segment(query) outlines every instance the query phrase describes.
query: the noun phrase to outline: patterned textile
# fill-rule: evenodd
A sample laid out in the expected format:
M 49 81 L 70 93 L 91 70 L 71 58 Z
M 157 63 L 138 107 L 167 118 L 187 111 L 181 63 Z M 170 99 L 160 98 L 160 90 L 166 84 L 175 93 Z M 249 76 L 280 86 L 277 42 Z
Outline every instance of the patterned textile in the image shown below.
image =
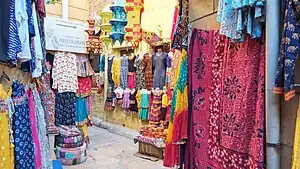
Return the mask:
M 114 100 L 115 97 L 112 86 L 108 86 L 107 93 L 107 97 L 105 103 L 104 110 L 109 111 L 113 111 L 115 109 Z
M 36 6 L 39 16 L 43 18 L 46 17 L 45 2 L 45 0 L 37 0 L 35 1 L 36 5 Z
M 193 93 L 189 98 L 189 106 L 190 118 L 189 135 L 187 143 L 187 158 L 185 161 L 187 168 L 255 168 L 260 169 L 265 168 L 264 163 L 264 96 L 264 82 L 265 62 L 264 41 L 252 39 L 248 36 L 246 36 L 244 43 L 238 44 L 233 43 L 216 31 L 195 30 L 191 38 L 190 49 L 189 66 L 189 93 Z M 205 67 L 204 72 L 199 71 L 199 65 Z
M 219 0 L 219 6 L 217 16 L 217 21 L 221 23 L 220 29 L 220 33 L 230 38 L 234 41 L 239 42 L 243 42 L 245 37 L 243 32 L 245 31 L 253 38 L 258 38 L 262 36 L 262 31 L 265 13 L 264 10 L 265 5 L 265 0 L 248 0 L 244 1 L 236 0 Z
M 17 55 L 20 51 L 21 53 L 21 47 L 22 49 L 21 42 L 19 36 L 17 24 L 15 13 L 15 1 L 11 0 L 10 1 L 10 6 L 9 4 L 10 13 L 9 11 L 10 16 L 9 21 L 9 26 L 8 43 L 8 47 L 7 56 L 10 60 L 11 63 L 9 64 L 15 65 L 17 62 Z
M 92 82 L 90 77 L 78 77 L 78 89 L 76 95 L 78 97 L 86 97 L 90 95 L 91 94 L 91 90 Z
M 147 53 L 146 55 L 145 53 L 144 60 L 144 64 L 145 68 L 144 72 L 145 78 L 146 88 L 147 90 L 151 90 L 152 88 L 153 82 L 152 67 L 152 61 L 151 56 Z
M 82 77 L 93 76 L 95 73 L 87 56 L 83 55 L 78 55 L 76 56 L 77 72 L 77 76 Z
M 84 141 L 79 141 L 81 142 L 73 143 L 59 144 L 57 144 L 58 147 L 65 148 L 74 148 L 82 146 L 84 143 Z
M 87 158 L 86 159 L 87 154 L 86 150 L 87 148 L 86 144 L 84 144 L 80 147 L 72 148 L 68 148 L 56 147 L 57 151 L 56 152 L 56 157 L 61 160 L 62 164 L 65 165 L 74 165 L 79 164 L 85 162 Z
M 161 119 L 160 118 L 162 102 L 162 92 L 159 90 L 154 90 L 153 93 L 153 99 L 151 111 L 149 114 L 149 121 L 154 122 L 160 122 Z
M 41 155 L 42 169 L 48 169 L 52 167 L 52 164 L 50 158 L 49 144 L 48 140 L 46 127 L 47 127 L 45 120 L 45 113 L 40 99 L 39 94 L 34 84 L 33 86 L 32 84 L 31 88 L 35 104 L 35 108 L 37 119 L 38 135 L 39 141 L 40 139 L 41 151 Z
M 12 94 L 11 87 L 8 92 L 4 90 L 2 85 L 0 83 L 0 149 L 1 147 L 0 156 L 1 156 L 0 161 L 0 166 L 10 169 L 14 169 L 14 162 L 15 164 L 14 157 L 14 151 L 13 147 L 14 147 L 13 143 L 14 143 L 13 137 L 10 136 L 10 134 L 14 134 L 12 133 L 14 132 L 10 131 L 12 127 L 11 119 L 12 111 L 14 111 L 11 106 L 12 106 L 11 98 L 8 97 Z
M 122 108 L 124 109 L 128 109 L 130 106 L 130 97 L 129 99 L 130 95 L 130 90 L 125 90 L 124 92 L 123 101 Z
M 130 104 L 129 113 L 132 114 L 136 114 L 138 112 L 137 103 L 136 97 L 137 93 L 137 91 L 138 90 L 132 89 L 130 93 Z
M 136 76 L 136 72 L 129 72 L 128 75 L 128 88 L 131 89 L 135 88 L 135 82 Z
M 59 134 L 65 136 L 78 136 L 82 134 L 82 132 L 75 126 L 70 126 L 60 125 L 59 128 Z
M 56 144 L 68 144 L 77 143 L 83 141 L 83 134 L 76 136 L 66 136 L 60 135 L 56 137 Z
M 55 122 L 56 126 L 63 125 L 75 125 L 75 114 L 76 110 L 75 106 L 76 104 L 76 100 L 75 93 L 70 92 L 67 92 L 63 93 L 56 93 L 55 102 Z
M 12 85 L 12 98 L 14 102 L 15 108 L 15 112 L 13 116 L 13 125 L 15 144 L 15 168 L 20 169 L 35 169 L 34 151 L 34 147 L 32 135 L 32 132 L 30 128 L 30 121 L 29 110 L 28 101 L 25 94 L 24 86 L 17 81 L 15 81 Z
M 150 144 L 158 148 L 165 148 L 165 144 L 163 140 L 160 138 L 153 138 L 145 137 L 141 135 L 138 135 L 136 139 L 141 142 Z
M 44 109 L 45 117 L 47 128 L 47 133 L 50 134 L 56 134 L 58 131 L 57 127 L 55 125 L 55 95 L 52 90 L 50 84 L 50 74 L 48 73 L 46 74 L 44 74 L 41 78 L 41 82 L 39 85 L 39 92 L 42 103 L 42 105 Z
M 175 72 L 176 72 L 178 68 L 179 60 L 181 53 L 181 51 L 175 49 L 174 53 L 171 60 L 171 65 L 172 69 L 171 67 L 172 70 L 170 71 L 170 75 L 169 84 L 171 85 L 169 85 L 172 90 L 175 86 Z
M 144 71 L 145 67 L 143 60 L 142 60 L 139 58 L 138 57 L 135 61 L 135 64 L 134 64 L 136 68 L 136 74 L 135 79 L 136 77 L 135 82 L 135 86 L 137 90 L 145 89 L 146 88 L 145 77 Z
M 128 88 L 128 57 L 126 56 L 124 57 L 122 57 L 121 62 L 121 77 L 120 75 L 121 81 L 121 89 L 122 87 L 125 91 L 126 88 Z
M 31 0 L 25 0 L 26 2 L 26 9 L 28 17 L 28 30 L 30 37 L 34 37 L 35 36 L 35 32 L 33 20 L 32 9 L 31 1 L 32 2 Z
M 151 92 L 147 90 L 143 89 L 145 90 L 142 90 L 138 91 L 137 96 L 136 95 L 139 111 L 139 118 L 142 120 L 148 120 L 148 115 L 149 103 L 149 99 Z
M 8 8 L 10 4 L 10 0 L 2 0 L 1 3 L 0 7 L 0 11 L 2 11 L 0 14 L 0 21 L 2 29 L 2 31 L 0 31 L 0 38 L 1 36 L 0 43 L 0 62 L 2 62 L 6 63 L 8 60 L 7 53 L 8 47 L 7 43 L 8 44 L 9 25 L 9 21 L 8 23 L 10 16 L 10 9 Z
M 89 111 L 88 109 L 87 98 L 76 97 L 76 125 L 78 126 L 82 126 L 88 123 L 91 118 L 90 117 Z
M 78 84 L 77 71 L 76 55 L 75 55 L 71 53 L 57 52 L 55 55 L 52 72 L 52 76 L 53 82 L 52 88 L 57 89 L 59 93 L 68 92 L 76 92 L 78 88 Z
M 32 93 L 31 89 L 27 89 L 26 93 L 27 93 L 28 102 L 29 108 L 30 118 L 31 126 L 30 124 L 32 137 L 33 139 L 34 147 L 35 153 L 34 151 L 35 159 L 34 157 L 35 163 L 35 167 L 37 168 L 41 168 L 42 164 L 41 159 L 41 147 L 40 140 L 38 135 L 37 122 L 35 106 L 35 104 Z
M 119 87 L 120 85 L 120 75 L 121 71 L 120 73 L 121 65 L 121 59 L 118 57 L 114 57 L 112 67 L 112 78 L 116 87 Z
M 300 54 L 300 42 L 299 38 L 300 34 L 300 25 L 299 21 L 300 17 L 300 13 L 299 9 L 300 0 L 288 0 L 285 9 L 283 37 L 281 43 L 281 54 L 279 55 L 275 83 L 274 92 L 277 94 L 284 94 L 286 102 L 295 96 L 295 85 L 294 87 L 295 81 L 294 82 L 296 58 L 298 58 L 298 54 Z

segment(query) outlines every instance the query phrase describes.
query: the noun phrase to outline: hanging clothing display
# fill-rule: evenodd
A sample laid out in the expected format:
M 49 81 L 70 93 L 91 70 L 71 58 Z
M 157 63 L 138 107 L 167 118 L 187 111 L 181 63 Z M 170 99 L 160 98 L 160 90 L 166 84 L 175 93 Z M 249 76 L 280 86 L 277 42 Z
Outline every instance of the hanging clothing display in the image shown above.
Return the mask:
M 143 90 L 138 91 L 138 93 L 136 97 L 137 97 L 138 106 L 139 110 L 139 118 L 142 120 L 148 120 L 148 115 L 149 111 L 148 113 L 149 105 L 149 99 L 151 92 L 147 90 L 143 89 Z
M 146 87 L 147 90 L 152 90 L 153 82 L 152 67 L 153 67 L 152 64 L 152 60 L 150 55 L 148 54 L 150 53 L 146 53 L 144 56 L 144 68 L 145 66 L 144 72 Z
M 130 91 L 131 90 L 127 89 L 125 90 L 124 91 L 123 101 L 122 108 L 127 111 L 130 107 Z
M 260 39 L 253 39 L 246 35 L 244 43 L 234 44 L 228 39 L 221 35 L 218 31 L 194 30 L 193 32 L 189 49 L 190 56 L 189 61 L 189 80 L 189 98 L 190 125 L 189 130 L 190 132 L 188 137 L 185 164 L 186 168 L 264 168 L 264 146 L 265 140 L 264 133 L 265 129 L 264 112 L 264 83 L 265 61 L 264 42 Z M 199 66 L 203 65 L 205 73 L 200 72 Z
M 160 122 L 161 113 L 162 99 L 162 95 L 161 90 L 155 90 L 151 92 L 153 93 L 153 95 L 152 106 L 151 111 L 149 115 L 149 121 L 154 122 Z
M 139 58 L 135 59 L 135 61 L 134 66 L 136 67 L 135 86 L 135 87 L 137 90 L 141 90 L 146 88 L 145 78 L 145 74 L 144 72 L 145 66 L 143 60 L 140 58 Z
M 77 75 L 78 77 L 82 77 L 93 76 L 95 73 L 87 56 L 83 55 L 77 55 L 76 57 L 77 71 Z
M 123 56 L 121 60 L 121 78 L 120 76 L 121 80 L 121 88 L 125 90 L 128 86 L 128 58 L 127 56 Z
M 262 36 L 263 31 L 263 27 L 265 19 L 265 10 L 264 12 L 265 4 L 265 0 L 240 1 L 238 0 L 220 0 L 219 3 L 217 17 L 217 21 L 220 22 L 220 33 L 230 38 L 234 41 L 239 42 L 243 42 L 245 38 L 244 31 L 245 31 L 253 38 L 258 38 Z
M 13 125 L 15 144 L 15 168 L 22 169 L 35 169 L 35 162 L 34 157 L 35 147 L 34 149 L 33 139 L 31 134 L 32 132 L 30 128 L 30 120 L 29 109 L 28 100 L 26 97 L 24 86 L 19 82 L 17 81 L 12 83 L 12 98 L 14 102 L 15 108 L 14 106 L 15 110 L 13 117 Z
M 130 98 L 129 96 L 130 100 L 130 106 L 129 110 L 130 112 L 128 113 L 135 114 L 139 111 L 138 110 L 136 96 L 137 95 L 137 91 L 138 90 L 132 89 L 130 93 Z
M 135 75 L 136 76 L 135 72 L 136 74 L 136 67 L 134 65 L 136 58 L 136 56 L 132 56 L 128 58 L 128 88 L 132 89 L 135 88 L 135 77 L 136 79 Z
M 76 93 L 78 87 L 77 68 L 76 55 L 75 55 L 71 53 L 57 52 L 55 55 L 52 72 L 53 85 L 52 86 L 53 88 L 58 90 L 59 93 L 68 92 L 72 92 Z
M 154 89 L 159 88 L 161 90 L 162 90 L 165 84 L 166 70 L 166 63 L 167 53 L 163 53 L 164 52 L 160 53 L 156 53 L 156 54 L 152 56 L 152 61 L 154 72 L 153 87 Z
M 118 57 L 114 57 L 112 65 L 112 78 L 116 87 L 120 87 L 120 75 L 121 63 L 121 59 Z
M 92 91 L 91 87 L 92 85 L 91 77 L 78 77 L 78 89 L 76 93 L 76 96 L 79 97 L 86 97 L 90 95 Z
M 10 16 L 10 7 L 9 9 L 10 4 L 10 0 L 3 0 L 0 9 L 2 11 L 0 15 L 0 21 L 2 24 L 2 30 L 4 31 L 0 31 L 0 35 L 1 39 L 0 44 L 0 62 L 2 62 L 6 63 L 8 61 L 7 54 L 6 56 L 8 49 L 8 39 L 9 25 L 9 21 L 8 23 Z
M 112 76 L 112 68 L 114 57 L 109 57 L 108 60 L 108 67 L 107 71 L 108 83 L 107 94 L 105 103 L 104 110 L 109 111 L 113 111 L 115 109 L 114 100 L 115 97 L 114 92 L 114 86 L 115 88 L 114 82 Z
M 278 60 L 277 70 L 275 82 L 274 92 L 277 94 L 284 94 L 285 100 L 287 101 L 294 97 L 296 93 L 295 92 L 295 70 L 296 60 L 300 52 L 300 44 L 299 40 L 300 32 L 300 26 L 298 22 L 300 17 L 300 10 L 296 10 L 300 8 L 300 0 L 288 0 L 282 8 L 285 12 L 283 17 L 284 19 L 284 25 L 282 38 L 281 43 L 281 51 Z
M 7 102 L 12 93 L 12 89 L 11 88 L 7 91 L 4 90 L 2 85 L 0 83 L 0 144 L 1 150 L 0 154 L 2 158 L 0 160 L 0 166 L 5 167 L 3 168 L 13 169 L 15 161 L 14 160 L 14 151 L 13 147 L 14 147 L 12 137 L 9 135 L 12 134 L 9 126 L 12 126 L 12 124 L 9 125 L 9 124 L 11 120 L 9 118 L 11 114 L 12 116 L 12 110 L 10 110 L 6 107 L 8 102 Z M 11 105 L 11 101 L 9 104 Z

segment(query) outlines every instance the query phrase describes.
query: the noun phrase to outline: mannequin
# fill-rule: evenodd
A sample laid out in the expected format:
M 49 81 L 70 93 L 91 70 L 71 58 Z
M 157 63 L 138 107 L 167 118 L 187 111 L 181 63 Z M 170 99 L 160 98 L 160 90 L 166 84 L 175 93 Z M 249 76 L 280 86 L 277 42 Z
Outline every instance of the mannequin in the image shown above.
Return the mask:
M 152 61 L 154 74 L 153 85 L 154 88 L 158 88 L 162 90 L 165 83 L 166 71 L 166 67 L 167 67 L 166 63 L 166 59 L 168 54 L 163 52 L 161 47 L 160 49 L 159 47 L 157 53 L 152 56 Z

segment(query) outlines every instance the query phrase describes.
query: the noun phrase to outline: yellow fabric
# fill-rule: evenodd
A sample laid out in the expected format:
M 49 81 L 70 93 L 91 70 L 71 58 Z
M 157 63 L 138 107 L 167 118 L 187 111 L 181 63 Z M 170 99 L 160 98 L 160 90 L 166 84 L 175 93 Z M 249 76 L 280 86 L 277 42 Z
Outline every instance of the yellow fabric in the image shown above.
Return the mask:
M 0 108 L 0 151 L 0 168 L 5 169 L 13 169 L 14 167 L 14 154 L 10 154 L 14 152 L 13 145 L 10 145 L 9 133 L 8 122 L 8 116 L 7 111 L 3 111 L 1 107 Z M 5 92 L 2 85 L 0 83 L 0 101 L 5 101 L 11 94 L 11 90 L 10 88 L 9 92 Z
M 79 126 L 80 128 L 83 132 L 84 138 L 87 138 L 88 136 L 88 128 L 87 124 L 82 125 L 84 126 Z
M 300 99 L 299 101 L 296 122 L 295 132 L 294 141 L 293 157 L 292 164 L 292 169 L 300 169 Z
M 140 89 L 137 93 L 136 97 L 137 103 L 138 108 L 140 108 L 141 102 L 141 91 Z
M 169 101 L 168 96 L 165 92 L 162 97 L 162 107 L 164 108 L 168 107 L 169 103 Z
M 120 73 L 121 61 L 120 57 L 116 57 L 113 59 L 112 70 L 112 78 L 116 86 L 116 87 L 120 87 Z

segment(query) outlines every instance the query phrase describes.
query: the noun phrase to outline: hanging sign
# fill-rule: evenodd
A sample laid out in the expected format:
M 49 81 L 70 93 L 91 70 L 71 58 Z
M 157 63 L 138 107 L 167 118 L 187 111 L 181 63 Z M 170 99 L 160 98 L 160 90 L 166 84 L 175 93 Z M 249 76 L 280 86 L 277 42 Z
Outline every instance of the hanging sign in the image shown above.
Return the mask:
M 45 34 L 46 46 L 46 50 L 61 51 L 77 53 L 87 53 L 86 48 L 86 34 L 85 36 L 86 25 L 82 23 L 79 23 L 70 21 L 66 21 L 58 18 L 50 17 L 46 17 L 45 20 Z

